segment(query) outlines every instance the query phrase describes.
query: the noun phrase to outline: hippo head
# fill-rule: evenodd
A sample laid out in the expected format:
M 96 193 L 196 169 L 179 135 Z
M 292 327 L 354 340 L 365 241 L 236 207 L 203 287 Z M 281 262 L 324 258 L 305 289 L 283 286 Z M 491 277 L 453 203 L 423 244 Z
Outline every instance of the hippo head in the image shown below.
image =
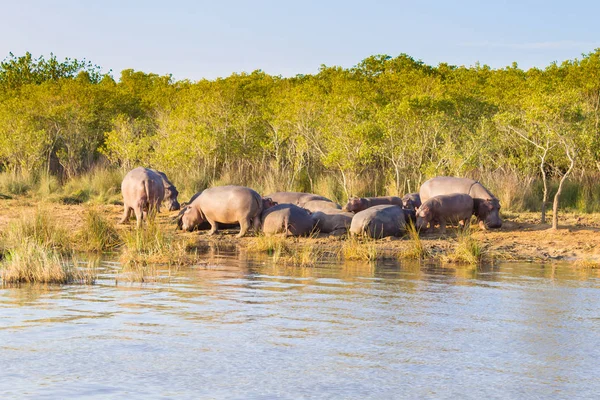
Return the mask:
M 263 206 L 263 210 L 265 210 L 274 206 L 278 205 L 278 203 L 274 201 L 270 198 L 267 198 L 263 197 L 262 200 Z
M 346 205 L 342 208 L 343 211 L 350 212 L 358 212 L 363 210 L 367 208 L 367 201 L 363 198 L 353 197 L 348 200 L 348 201 Z
M 190 232 L 194 230 L 194 228 L 202 223 L 204 219 L 198 209 L 194 207 L 187 206 L 184 210 L 179 223 L 178 224 L 182 230 Z
M 430 220 L 431 220 L 431 211 L 429 207 L 427 206 L 422 205 L 416 212 L 416 226 L 417 230 L 426 229 Z
M 178 201 L 177 200 L 178 194 L 179 194 L 175 186 L 171 185 L 171 186 L 165 188 L 165 201 L 167 201 L 169 211 L 175 211 L 180 209 L 180 205 Z
M 485 229 L 488 228 L 493 229 L 502 227 L 502 221 L 500 217 L 499 212 L 501 206 L 498 200 L 494 198 L 490 199 L 486 199 L 475 202 L 475 214 L 478 218 L 480 222 L 480 226 Z
M 420 206 L 421 204 L 419 195 L 416 193 L 412 193 L 414 194 L 408 194 L 403 197 L 402 198 L 402 207 L 405 209 L 417 210 Z

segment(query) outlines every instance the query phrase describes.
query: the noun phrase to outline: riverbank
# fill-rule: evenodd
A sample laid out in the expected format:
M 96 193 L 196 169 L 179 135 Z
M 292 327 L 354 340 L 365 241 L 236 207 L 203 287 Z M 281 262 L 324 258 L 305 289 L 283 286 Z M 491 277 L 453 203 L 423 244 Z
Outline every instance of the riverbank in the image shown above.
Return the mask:
M 539 224 L 539 214 L 505 212 L 503 216 L 504 224 L 500 230 L 484 231 L 473 225 L 471 237 L 480 245 L 489 260 L 550 262 L 557 261 L 578 262 L 582 264 L 596 265 L 600 264 L 600 214 L 561 213 L 560 230 L 552 230 L 549 224 Z M 114 224 L 117 230 L 122 233 L 135 228 L 135 219 L 127 225 L 117 224 L 122 215 L 122 205 L 73 205 L 45 202 L 37 202 L 27 198 L 0 199 L 0 231 L 5 231 L 11 223 L 40 211 L 52 218 L 62 227 L 74 235 L 84 229 L 86 210 L 92 208 Z M 209 236 L 204 232 L 188 232 L 176 231 L 173 219 L 178 212 L 163 212 L 156 218 L 160 230 L 173 236 L 174 240 L 186 244 L 187 248 L 226 247 L 236 247 L 252 251 L 257 246 L 257 238 L 251 236 L 239 239 L 235 237 L 236 230 L 223 231 L 214 236 Z M 430 257 L 437 258 L 443 257 L 454 251 L 458 240 L 455 230 L 449 230 L 447 235 L 440 235 L 436 233 L 421 235 L 421 243 Z M 347 240 L 342 237 L 330 237 L 326 234 L 311 238 L 287 238 L 285 242 L 292 247 L 310 246 L 332 254 L 338 254 L 344 245 L 348 247 Z M 381 257 L 397 257 L 410 251 L 415 243 L 407 238 L 386 238 L 375 241 L 368 241 L 368 246 Z M 78 250 L 75 242 L 74 249 Z

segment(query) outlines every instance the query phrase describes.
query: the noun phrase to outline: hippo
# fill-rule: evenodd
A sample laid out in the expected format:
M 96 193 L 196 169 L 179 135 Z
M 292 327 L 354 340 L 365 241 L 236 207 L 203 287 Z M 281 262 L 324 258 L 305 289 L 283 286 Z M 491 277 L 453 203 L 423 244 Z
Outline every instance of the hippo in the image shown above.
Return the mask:
M 350 228 L 350 233 L 354 235 L 365 235 L 374 238 L 380 238 L 390 236 L 397 236 L 405 230 L 406 224 L 406 218 L 401 207 L 397 205 L 377 205 L 366 209 L 355 214 L 352 220 Z
M 340 210 L 341 206 L 335 202 L 323 200 L 310 200 L 302 205 L 302 207 L 311 212 L 324 211 L 324 210 L 335 209 Z
M 297 205 L 301 207 L 306 203 L 312 200 L 319 200 L 331 202 L 331 200 L 325 197 L 318 195 L 309 193 L 297 192 L 277 192 L 266 196 L 266 197 L 270 198 L 275 202 L 279 204 L 293 204 Z
M 316 229 L 323 233 L 341 234 L 346 233 L 351 224 L 354 214 L 349 212 L 345 212 L 337 209 L 326 209 L 328 210 L 318 211 L 313 213 L 312 218 Z
M 252 222 L 255 229 L 258 229 L 260 225 L 260 216 L 263 209 L 263 201 L 260 195 L 252 189 L 241 186 L 228 185 L 213 187 L 205 190 L 190 204 L 186 208 L 181 219 L 181 228 L 187 231 L 191 231 L 204 221 L 208 221 L 211 225 L 211 229 L 208 234 L 212 236 L 218 229 L 220 224 L 228 224 L 239 223 L 240 227 L 240 231 L 237 237 L 243 237 L 247 232 Z
M 405 210 L 406 209 L 416 210 L 422 205 L 419 193 L 410 193 L 402 197 L 402 206 Z
M 499 200 L 492 194 L 479 182 L 468 178 L 446 177 L 435 177 L 427 181 L 421 185 L 419 194 L 423 203 L 433 196 L 457 193 L 469 194 L 473 199 L 474 203 L 473 214 L 476 216 L 482 229 L 492 228 L 490 229 L 499 228 L 503 225 L 499 214 L 500 206 Z
M 174 219 L 178 230 L 182 230 L 182 218 L 188 206 L 185 206 Z M 191 228 L 191 231 L 196 230 L 206 230 L 211 229 L 211 225 L 208 221 L 204 220 L 199 224 Z M 263 211 L 277 204 L 269 198 L 262 198 L 263 207 Z M 218 228 L 225 229 L 230 229 L 239 228 L 239 223 L 234 223 L 232 224 L 220 224 Z M 202 192 L 202 191 L 193 195 L 189 201 L 184 204 L 188 205 L 192 203 Z
M 401 198 L 394 196 L 387 196 L 385 197 L 374 197 L 362 198 L 354 197 L 349 199 L 347 203 L 342 209 L 343 211 L 352 212 L 356 213 L 367 209 L 374 206 L 381 205 L 397 205 L 401 207 L 404 205 Z
M 313 229 L 313 221 L 310 213 L 305 209 L 293 204 L 287 204 L 285 203 L 274 206 L 263 212 L 261 219 L 262 230 L 266 235 L 281 234 L 288 236 L 302 236 L 310 234 Z
M 440 226 L 440 233 L 445 233 L 447 223 L 457 223 L 461 225 L 465 228 L 469 227 L 471 217 L 473 214 L 473 206 L 474 202 L 471 196 L 467 194 L 456 193 L 454 194 L 434 196 L 425 201 L 417 211 L 416 216 L 417 216 L 416 227 L 419 230 L 426 230 L 428 225 L 432 230 L 437 222 Z
M 121 189 L 124 201 L 124 213 L 120 223 L 127 223 L 130 217 L 132 209 L 135 214 L 137 222 L 137 226 L 140 227 L 144 217 L 154 212 L 160 212 L 160 207 L 165 198 L 168 202 L 170 211 L 179 209 L 180 206 L 177 200 L 178 193 L 174 185 L 169 181 L 164 173 L 152 169 L 139 167 L 132 170 L 125 175 L 121 185 Z

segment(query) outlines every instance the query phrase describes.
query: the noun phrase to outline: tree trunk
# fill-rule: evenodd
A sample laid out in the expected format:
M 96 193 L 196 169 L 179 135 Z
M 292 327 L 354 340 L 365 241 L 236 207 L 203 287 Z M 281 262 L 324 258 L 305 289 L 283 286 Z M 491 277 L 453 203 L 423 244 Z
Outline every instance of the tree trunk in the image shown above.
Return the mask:
M 567 148 L 566 151 L 567 156 L 570 160 L 570 164 L 569 168 L 565 174 L 561 178 L 557 192 L 554 197 L 553 207 L 553 211 L 552 228 L 554 230 L 558 229 L 558 210 L 560 197 L 564 183 L 572 171 L 574 166 L 574 156 L 571 154 L 570 149 Z
M 547 146 L 541 158 L 540 169 L 542 175 L 543 185 L 543 197 L 541 207 L 541 224 L 546 224 L 546 210 L 548 199 L 548 191 L 547 176 L 544 168 L 545 164 L 545 160 L 548 150 Z

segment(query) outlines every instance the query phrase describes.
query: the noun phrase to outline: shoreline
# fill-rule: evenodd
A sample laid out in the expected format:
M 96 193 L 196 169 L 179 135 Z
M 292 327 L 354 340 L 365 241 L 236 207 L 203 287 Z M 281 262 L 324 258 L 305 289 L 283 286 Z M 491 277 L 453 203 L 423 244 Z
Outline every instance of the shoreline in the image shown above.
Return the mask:
M 471 236 L 485 249 L 486 258 L 492 261 L 545 262 L 563 262 L 596 264 L 600 265 L 600 214 L 587 214 L 563 212 L 560 216 L 562 222 L 559 230 L 552 230 L 549 224 L 542 225 L 536 222 L 539 218 L 539 213 L 523 212 L 524 213 L 503 212 L 504 225 L 499 230 L 483 231 L 474 225 Z M 122 205 L 88 204 L 67 205 L 53 202 L 35 201 L 29 198 L 0 199 L 0 230 L 4 231 L 9 224 L 41 209 L 73 235 L 83 229 L 86 210 L 92 208 L 99 212 L 116 227 L 120 233 L 135 228 L 135 219 L 131 220 L 129 224 L 119 226 L 118 222 L 122 215 Z M 257 237 L 253 235 L 240 238 L 235 238 L 236 230 L 219 231 L 215 236 L 209 236 L 203 231 L 187 232 L 177 231 L 172 219 L 178 212 L 161 212 L 156 220 L 161 231 L 173 233 L 175 242 L 185 243 L 188 248 L 197 248 L 209 247 L 213 244 L 220 246 L 234 246 L 247 251 L 260 251 L 254 249 Z M 438 259 L 453 251 L 457 243 L 456 229 L 449 229 L 446 235 L 435 233 L 423 234 L 420 238 L 425 248 L 433 255 L 432 260 Z M 337 253 L 348 239 L 321 234 L 317 237 L 299 238 L 285 238 L 286 245 L 299 248 L 309 245 L 323 252 Z M 411 247 L 411 240 L 405 237 L 389 237 L 377 240 L 360 240 L 358 245 L 365 242 L 379 253 L 381 258 L 403 258 L 399 255 Z

